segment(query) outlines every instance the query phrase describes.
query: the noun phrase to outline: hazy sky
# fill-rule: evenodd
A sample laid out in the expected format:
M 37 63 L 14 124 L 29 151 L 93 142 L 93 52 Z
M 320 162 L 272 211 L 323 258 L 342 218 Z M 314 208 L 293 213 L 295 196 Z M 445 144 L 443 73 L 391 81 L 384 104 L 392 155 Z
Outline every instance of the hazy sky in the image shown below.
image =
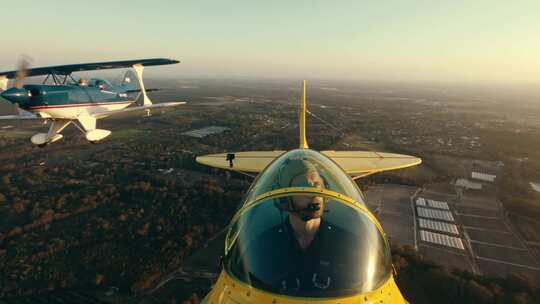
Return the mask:
M 157 68 L 149 72 L 153 75 L 160 73 L 182 77 L 258 77 L 411 80 L 506 82 L 540 82 L 540 1 L 471 1 L 289 1 L 232 1 L 167 1 L 163 0 L 125 1 L 114 0 L 64 1 L 41 0 L 29 1 L 18 0 L 2 2 L 3 32 L 1 36 L 0 70 L 12 70 L 21 53 L 33 57 L 35 66 L 94 61 L 154 57 L 168 57 L 182 60 L 181 64 L 173 67 Z

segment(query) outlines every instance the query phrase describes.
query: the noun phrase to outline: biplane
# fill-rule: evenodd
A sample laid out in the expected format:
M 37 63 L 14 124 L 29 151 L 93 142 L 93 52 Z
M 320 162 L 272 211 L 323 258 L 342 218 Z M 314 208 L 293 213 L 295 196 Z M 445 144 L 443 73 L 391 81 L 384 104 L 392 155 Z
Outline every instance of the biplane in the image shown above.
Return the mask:
M 289 151 L 261 151 L 222 153 L 196 157 L 196 161 L 207 166 L 258 175 L 252 184 L 241 207 L 233 217 L 226 236 L 224 254 L 221 260 L 221 272 L 215 284 L 202 303 L 339 303 L 343 304 L 374 303 L 407 303 L 395 282 L 389 241 L 381 225 L 367 207 L 364 196 L 353 179 L 384 171 L 412 167 L 421 163 L 421 159 L 412 156 L 390 153 L 359 151 L 316 151 L 309 148 L 306 138 L 306 84 L 304 80 L 302 88 L 299 116 L 299 148 Z
M 18 114 L 14 115 L 0 116 L 0 120 L 27 119 L 41 120 L 51 123 L 48 132 L 35 134 L 31 138 L 31 142 L 41 148 L 64 137 L 60 132 L 71 124 L 75 125 L 83 134 L 88 142 L 95 143 L 110 135 L 112 131 L 96 128 L 96 121 L 102 118 L 121 113 L 144 110 L 149 114 L 150 109 L 177 106 L 186 102 L 180 102 L 152 103 L 145 88 L 143 80 L 143 71 L 145 67 L 180 63 L 176 60 L 158 58 L 150 59 L 103 62 L 42 67 L 29 69 L 27 61 L 22 61 L 17 71 L 0 72 L 0 96 L 16 105 Z M 74 77 L 73 73 L 86 71 L 112 69 L 130 68 L 134 69 L 126 73 L 121 84 L 115 85 L 104 79 L 98 78 L 87 79 Z M 46 76 L 41 84 L 24 84 L 25 77 Z M 14 86 L 8 88 L 9 80 L 14 80 Z M 143 100 L 137 105 L 139 99 Z

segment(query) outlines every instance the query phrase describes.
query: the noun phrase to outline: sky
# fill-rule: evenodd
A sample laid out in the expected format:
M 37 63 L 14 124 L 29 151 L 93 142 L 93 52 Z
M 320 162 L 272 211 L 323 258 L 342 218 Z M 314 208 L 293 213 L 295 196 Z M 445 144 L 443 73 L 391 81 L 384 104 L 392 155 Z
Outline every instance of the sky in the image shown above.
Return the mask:
M 209 77 L 356 79 L 363 80 L 504 83 L 540 83 L 540 1 L 459 0 L 419 1 L 364 1 L 356 0 L 316 1 L 255 1 L 217 1 L 113 0 L 106 1 L 19 0 L 2 3 L 3 33 L 1 37 L 0 70 L 13 70 L 21 55 L 31 56 L 33 66 L 112 60 L 161 57 L 179 59 L 180 65 L 147 69 L 149 75 L 186 78 Z

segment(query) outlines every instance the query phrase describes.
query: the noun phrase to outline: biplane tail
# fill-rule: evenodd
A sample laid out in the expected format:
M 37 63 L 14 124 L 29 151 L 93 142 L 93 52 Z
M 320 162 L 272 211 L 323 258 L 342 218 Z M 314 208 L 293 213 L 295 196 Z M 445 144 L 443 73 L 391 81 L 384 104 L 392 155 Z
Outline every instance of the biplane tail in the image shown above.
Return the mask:
M 138 86 L 137 77 L 133 71 L 131 70 L 127 70 L 124 75 L 121 83 L 121 87 L 125 89 L 127 91 L 140 91 Z

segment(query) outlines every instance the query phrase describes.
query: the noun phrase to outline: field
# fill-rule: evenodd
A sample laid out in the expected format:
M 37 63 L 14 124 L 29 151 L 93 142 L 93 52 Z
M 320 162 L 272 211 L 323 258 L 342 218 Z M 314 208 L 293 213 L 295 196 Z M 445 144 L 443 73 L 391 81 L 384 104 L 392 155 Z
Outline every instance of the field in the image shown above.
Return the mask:
M 97 290 L 96 297 L 113 287 L 119 288 L 118 294 L 128 297 L 142 295 L 183 267 L 214 273 L 222 242 L 220 232 L 225 228 L 253 179 L 233 173 L 228 180 L 223 172 L 202 167 L 193 161 L 196 155 L 229 151 L 291 149 L 297 147 L 297 112 L 298 82 L 261 80 L 164 79 L 149 81 L 149 86 L 165 88 L 152 96 L 155 101 L 188 100 L 187 106 L 156 112 L 150 118 L 136 113 L 99 121 L 98 127 L 114 131 L 111 136 L 99 145 L 89 145 L 75 128 L 66 128 L 64 139 L 41 150 L 29 144 L 29 136 L 48 128 L 34 121 L 17 124 L 0 123 L 0 135 L 0 217 L 0 287 L 0 298 L 37 294 L 50 290 Z M 311 147 L 320 150 L 374 150 L 415 155 L 423 158 L 423 164 L 416 168 L 382 173 L 359 180 L 360 187 L 367 190 L 369 208 L 375 213 L 393 244 L 410 246 L 427 260 L 487 276 L 505 276 L 523 271 L 534 276 L 538 271 L 540 222 L 537 193 L 530 189 L 529 181 L 540 180 L 540 141 L 539 106 L 534 103 L 521 103 L 521 97 L 506 92 L 429 84 L 362 83 L 313 81 L 309 86 L 310 111 L 318 117 L 308 116 L 308 140 Z M 466 246 L 463 252 L 418 241 L 417 216 L 412 204 L 415 193 L 431 199 L 448 201 Z M 473 162 L 504 162 L 502 177 L 479 192 L 466 190 L 459 202 L 453 184 L 456 177 L 469 178 Z M 182 135 L 186 131 L 208 126 L 225 126 L 231 130 L 199 139 Z M 172 287 L 161 294 L 166 299 L 183 300 L 190 296 L 189 288 L 180 288 L 180 280 L 171 280 L 182 291 L 175 294 Z M 207 290 L 213 281 L 192 277 L 193 290 Z M 335 87 L 331 92 L 322 88 Z M 219 235 L 215 242 L 206 243 Z
M 404 246 L 404 245 L 415 246 L 414 237 L 414 221 L 412 213 L 410 198 L 418 188 L 392 184 L 384 184 L 371 187 L 366 193 L 368 204 L 377 217 L 390 240 L 394 244 Z

